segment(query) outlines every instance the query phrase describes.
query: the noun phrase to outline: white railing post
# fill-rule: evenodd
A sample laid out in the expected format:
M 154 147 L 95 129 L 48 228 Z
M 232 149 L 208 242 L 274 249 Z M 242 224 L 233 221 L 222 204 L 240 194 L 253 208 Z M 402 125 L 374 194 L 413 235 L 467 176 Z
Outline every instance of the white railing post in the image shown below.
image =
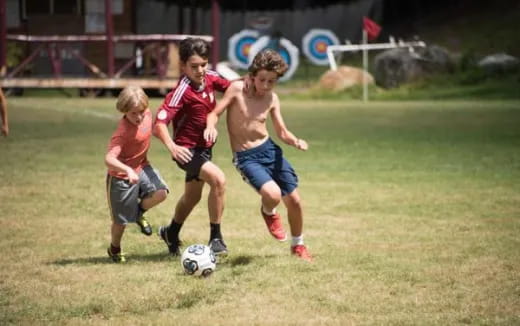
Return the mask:
M 330 70 L 337 70 L 337 65 L 334 54 L 335 51 L 341 51 L 345 52 L 356 51 L 363 51 L 363 67 L 364 71 L 363 78 L 363 101 L 368 101 L 368 82 L 366 74 L 368 73 L 368 51 L 373 50 L 381 50 L 386 49 L 407 47 L 409 48 L 420 47 L 424 47 L 427 45 L 422 41 L 405 42 L 400 39 L 397 43 L 391 35 L 388 43 L 379 43 L 367 44 L 367 38 L 366 31 L 363 31 L 363 39 L 362 44 L 331 45 L 327 47 L 327 55 L 329 62 Z

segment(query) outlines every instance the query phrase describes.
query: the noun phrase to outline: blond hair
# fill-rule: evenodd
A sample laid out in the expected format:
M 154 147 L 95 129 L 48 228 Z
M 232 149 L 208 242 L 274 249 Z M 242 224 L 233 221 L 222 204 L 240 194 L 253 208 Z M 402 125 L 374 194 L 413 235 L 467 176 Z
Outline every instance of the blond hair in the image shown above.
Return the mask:
M 142 88 L 138 86 L 127 86 L 120 92 L 118 97 L 116 106 L 117 110 L 123 113 L 126 113 L 132 109 L 137 107 L 143 110 L 147 108 L 149 101 L 148 97 Z

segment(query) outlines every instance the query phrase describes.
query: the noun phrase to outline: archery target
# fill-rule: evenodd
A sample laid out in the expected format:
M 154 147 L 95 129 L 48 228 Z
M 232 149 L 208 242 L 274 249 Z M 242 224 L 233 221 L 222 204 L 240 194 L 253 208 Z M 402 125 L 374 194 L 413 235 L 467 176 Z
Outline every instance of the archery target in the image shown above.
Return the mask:
M 299 51 L 297 47 L 292 44 L 289 40 L 284 38 L 280 38 L 279 43 L 279 47 L 278 52 L 287 64 L 288 68 L 287 72 L 278 80 L 281 81 L 285 81 L 290 79 L 295 72 L 299 64 Z M 261 36 L 251 47 L 249 53 L 248 61 L 248 65 L 250 65 L 257 53 L 267 48 L 274 48 L 273 40 L 268 36 Z
M 258 39 L 259 35 L 258 31 L 248 29 L 244 29 L 230 37 L 228 41 L 228 59 L 233 66 L 243 69 L 248 69 L 248 55 L 250 51 L 251 47 Z
M 331 45 L 339 45 L 340 43 L 338 39 L 334 33 L 329 30 L 321 29 L 312 29 L 302 38 L 302 48 L 305 55 L 311 62 L 317 65 L 328 65 L 327 47 Z

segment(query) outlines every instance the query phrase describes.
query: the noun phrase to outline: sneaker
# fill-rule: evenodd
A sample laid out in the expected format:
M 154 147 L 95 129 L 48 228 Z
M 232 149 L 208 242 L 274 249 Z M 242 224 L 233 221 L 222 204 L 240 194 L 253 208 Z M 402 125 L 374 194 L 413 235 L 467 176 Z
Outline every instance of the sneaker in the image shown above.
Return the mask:
M 108 256 L 112 259 L 113 262 L 118 263 L 125 263 L 126 261 L 126 259 L 124 253 L 121 252 L 116 254 L 112 253 L 110 246 L 108 249 L 107 247 L 107 252 Z
M 211 248 L 215 255 L 220 256 L 220 255 L 224 256 L 228 254 L 227 246 L 226 245 L 223 240 L 219 238 L 216 238 L 212 240 L 208 244 L 210 248 Z
M 140 228 L 142 233 L 148 236 L 152 235 L 153 231 L 152 232 L 152 227 L 149 222 L 148 222 L 144 216 L 141 216 L 136 222 Z
M 177 239 L 177 241 L 173 242 L 168 241 L 167 232 L 168 227 L 166 226 L 160 226 L 158 230 L 158 234 L 161 239 L 165 242 L 168 247 L 169 253 L 174 256 L 180 256 L 180 251 L 179 247 L 183 244 L 182 243 L 181 241 Z
M 303 245 L 297 245 L 291 247 L 291 253 L 302 259 L 306 261 L 311 262 L 313 261 L 311 254 L 308 252 L 307 248 Z
M 287 237 L 286 233 L 283 228 L 280 215 L 276 212 L 275 214 L 270 216 L 264 213 L 262 207 L 261 209 L 261 213 L 263 217 L 268 229 L 270 233 L 276 240 L 281 241 L 286 241 Z

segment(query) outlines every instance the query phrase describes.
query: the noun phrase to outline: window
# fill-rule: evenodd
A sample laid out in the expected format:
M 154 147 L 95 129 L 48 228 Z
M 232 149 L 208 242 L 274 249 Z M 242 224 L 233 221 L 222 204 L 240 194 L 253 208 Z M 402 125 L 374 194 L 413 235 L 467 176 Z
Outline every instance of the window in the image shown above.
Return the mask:
M 35 14 L 42 14 L 46 15 L 53 14 L 75 14 L 79 15 L 82 11 L 82 4 L 83 0 L 23 0 L 23 9 L 25 19 L 28 16 Z
M 69 0 L 53 0 L 54 4 L 53 6 L 54 8 L 54 12 L 52 13 L 59 14 L 80 14 L 81 12 L 80 7 L 81 1 Z
M 48 0 L 25 0 L 25 12 L 27 15 L 36 14 L 49 14 L 51 6 L 50 5 L 50 1 Z

